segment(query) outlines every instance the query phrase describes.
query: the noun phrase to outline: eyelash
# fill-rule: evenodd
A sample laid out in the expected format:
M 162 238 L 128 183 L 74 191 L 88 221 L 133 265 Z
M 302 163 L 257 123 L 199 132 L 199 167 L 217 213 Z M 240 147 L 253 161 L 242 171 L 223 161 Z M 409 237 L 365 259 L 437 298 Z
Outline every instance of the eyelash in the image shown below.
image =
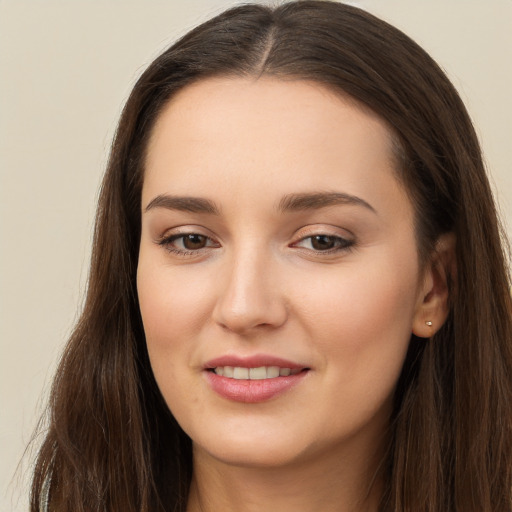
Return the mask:
M 218 243 L 214 242 L 212 238 L 202 234 L 190 232 L 191 233 L 181 233 L 168 236 L 163 238 L 158 241 L 158 245 L 164 247 L 168 252 L 182 256 L 194 256 L 203 250 L 212 247 L 219 247 Z M 180 249 L 171 245 L 177 240 L 183 239 L 183 242 L 186 237 L 195 237 L 193 236 L 200 237 L 206 240 L 207 245 L 196 249 Z M 208 242 L 213 242 L 212 244 L 208 245 Z
M 189 232 L 191 233 L 181 233 L 168 236 L 158 240 L 157 244 L 163 247 L 169 252 L 184 257 L 196 256 L 204 250 L 210 248 L 217 248 L 221 246 L 210 237 L 197 233 Z M 289 246 L 294 247 L 301 248 L 306 251 L 320 255 L 330 255 L 345 251 L 349 253 L 355 246 L 355 240 L 347 239 L 339 236 L 317 233 L 302 238 Z M 173 243 L 180 239 L 184 241 L 186 237 L 195 237 L 200 237 L 205 240 L 207 245 L 194 249 L 181 249 L 173 246 Z M 309 239 L 312 243 L 315 238 L 317 239 L 324 238 L 335 244 L 334 247 L 323 250 L 318 249 L 301 247 L 299 244 Z
M 317 233 L 302 238 L 297 242 L 291 245 L 293 246 L 300 247 L 299 244 L 309 239 L 312 245 L 315 239 L 327 239 L 331 242 L 334 243 L 334 247 L 327 249 L 323 250 L 317 249 L 305 249 L 313 252 L 316 254 L 327 255 L 338 253 L 344 251 L 348 252 L 354 248 L 355 244 L 355 240 L 347 239 L 336 235 L 332 235 L 321 233 Z

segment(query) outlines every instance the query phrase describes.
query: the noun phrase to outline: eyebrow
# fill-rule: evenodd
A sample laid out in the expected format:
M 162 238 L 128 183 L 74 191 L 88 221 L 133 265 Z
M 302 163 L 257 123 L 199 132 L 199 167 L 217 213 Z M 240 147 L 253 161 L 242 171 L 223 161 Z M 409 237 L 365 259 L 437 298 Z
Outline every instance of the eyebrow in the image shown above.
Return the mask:
M 290 194 L 283 197 L 278 204 L 278 210 L 282 212 L 297 211 L 312 210 L 319 209 L 331 206 L 344 205 L 352 205 L 361 206 L 376 214 L 378 213 L 370 204 L 361 198 L 353 195 L 337 192 L 316 192 L 312 193 L 304 193 Z
M 376 210 L 368 203 L 363 199 L 353 195 L 337 192 L 315 192 L 311 193 L 297 193 L 285 195 L 279 202 L 277 208 L 281 212 L 287 212 L 313 210 L 340 205 L 351 205 L 362 206 L 367 209 L 376 214 Z M 194 213 L 203 213 L 213 215 L 220 215 L 220 209 L 214 202 L 208 199 L 198 197 L 180 196 L 175 196 L 165 194 L 157 196 L 149 202 L 145 209 L 145 212 L 155 208 L 163 208 Z
M 217 215 L 220 213 L 220 209 L 213 201 L 204 198 L 181 196 L 173 196 L 163 194 L 165 195 L 159 195 L 152 199 L 146 207 L 145 212 L 155 208 L 163 208 L 194 213 L 203 213 Z

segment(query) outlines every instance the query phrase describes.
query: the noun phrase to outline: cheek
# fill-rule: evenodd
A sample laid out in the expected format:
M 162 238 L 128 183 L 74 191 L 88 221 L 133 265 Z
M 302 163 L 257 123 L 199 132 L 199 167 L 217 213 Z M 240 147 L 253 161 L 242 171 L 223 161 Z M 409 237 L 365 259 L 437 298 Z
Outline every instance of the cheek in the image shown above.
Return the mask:
M 202 332 L 210 323 L 213 293 L 210 293 L 212 283 L 207 281 L 216 273 L 208 272 L 200 272 L 193 266 L 171 267 L 165 264 L 155 264 L 158 255 L 151 258 L 141 253 L 137 275 L 137 285 L 139 301 L 151 367 L 161 393 L 175 416 L 184 419 L 188 418 L 196 407 L 200 409 L 201 396 L 197 394 L 197 381 L 193 379 L 197 374 L 197 367 L 201 345 L 197 342 Z
M 391 382 L 398 377 L 411 336 L 413 319 L 416 304 L 417 286 L 417 269 L 414 264 L 392 265 L 385 261 L 379 265 L 360 265 L 340 270 L 339 275 L 309 284 L 308 294 L 303 295 L 302 305 L 304 322 L 321 353 L 325 354 L 325 364 L 332 367 L 336 364 L 340 373 L 336 379 L 363 382 L 364 378 L 376 381 L 384 378 Z
M 173 351 L 176 347 L 175 341 L 192 332 L 201 324 L 205 317 L 211 301 L 206 291 L 208 287 L 188 271 L 174 272 L 169 268 L 161 268 L 140 262 L 137 277 L 137 285 L 140 308 L 149 350 L 156 349 Z
M 193 344 L 189 343 L 192 334 L 201 320 L 201 302 L 204 298 L 200 287 L 186 279 L 180 279 L 180 273 L 172 272 L 168 268 L 151 264 L 141 256 L 137 276 L 137 285 L 139 302 L 151 367 L 158 386 L 169 407 L 175 412 L 180 412 L 183 400 L 183 385 L 190 386 L 188 368 L 192 367 L 193 353 Z M 197 398 L 192 395 L 187 397 L 187 408 L 192 407 Z M 177 407 L 178 411 L 173 410 Z
M 401 372 L 411 335 L 412 318 L 414 307 L 415 287 L 410 285 L 410 280 L 396 273 L 390 273 L 384 279 L 367 268 L 363 278 L 354 271 L 338 281 L 332 280 L 314 288 L 304 299 L 304 310 L 309 310 L 304 322 L 321 360 L 321 377 L 325 392 L 318 399 L 330 413 L 331 430 L 334 436 L 340 431 L 355 431 L 362 425 L 371 423 L 373 418 L 382 418 L 378 421 L 387 421 L 395 386 Z

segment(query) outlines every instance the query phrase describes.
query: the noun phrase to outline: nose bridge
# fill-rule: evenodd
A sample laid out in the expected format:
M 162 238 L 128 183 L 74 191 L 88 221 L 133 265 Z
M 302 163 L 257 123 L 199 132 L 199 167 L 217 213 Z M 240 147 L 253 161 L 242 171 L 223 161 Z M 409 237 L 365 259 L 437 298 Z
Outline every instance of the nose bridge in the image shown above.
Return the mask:
M 234 248 L 225 262 L 224 267 L 219 275 L 221 282 L 219 287 L 220 291 L 214 314 L 216 321 L 224 327 L 232 331 L 242 333 L 261 326 L 278 327 L 286 320 L 287 313 L 286 302 L 278 283 L 277 275 L 278 271 L 277 264 L 270 249 L 254 243 L 247 243 Z

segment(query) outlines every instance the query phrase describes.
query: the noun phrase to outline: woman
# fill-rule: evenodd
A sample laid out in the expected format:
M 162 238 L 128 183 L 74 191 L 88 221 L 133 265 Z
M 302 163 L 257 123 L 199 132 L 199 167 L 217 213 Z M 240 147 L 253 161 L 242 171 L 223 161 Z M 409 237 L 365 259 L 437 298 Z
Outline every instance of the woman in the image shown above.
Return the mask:
M 405 35 L 363 11 L 338 3 L 305 1 L 270 8 L 253 4 L 232 9 L 190 32 L 153 62 L 136 84 L 121 118 L 100 197 L 87 302 L 56 376 L 51 403 L 51 424 L 36 465 L 31 510 L 248 510 L 431 511 L 508 511 L 511 507 L 511 326 L 509 284 L 497 219 L 475 132 L 458 95 L 435 63 Z

